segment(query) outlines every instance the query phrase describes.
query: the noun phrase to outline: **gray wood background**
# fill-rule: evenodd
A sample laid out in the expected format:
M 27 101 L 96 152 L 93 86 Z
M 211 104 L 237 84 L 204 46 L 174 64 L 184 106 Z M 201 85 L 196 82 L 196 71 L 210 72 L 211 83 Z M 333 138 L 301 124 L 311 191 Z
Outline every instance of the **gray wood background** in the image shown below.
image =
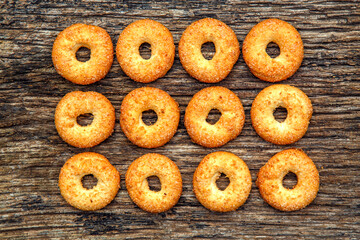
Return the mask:
M 359 169 L 360 87 L 359 63 L 360 59 L 360 14 L 358 1 L 333 1 L 313 0 L 301 2 L 285 1 L 235 1 L 215 0 L 202 3 L 195 1 L 166 1 L 161 2 L 133 1 L 76 1 L 71 3 L 62 1 L 0 1 L 0 209 L 0 239 L 70 239 L 106 237 L 115 239 L 124 238 L 204 239 L 211 238 L 245 239 L 262 238 L 290 239 L 307 238 L 360 239 L 360 173 Z M 100 26 L 107 30 L 115 45 L 122 30 L 129 24 L 138 19 L 149 18 L 159 21 L 172 31 L 176 47 L 185 28 L 194 21 L 205 17 L 212 17 L 227 23 L 235 32 L 241 45 L 247 33 L 259 21 L 269 18 L 279 18 L 289 22 L 298 29 L 304 42 L 305 56 L 302 65 L 295 75 L 282 83 L 296 86 L 305 92 L 313 102 L 314 112 L 307 134 L 299 141 L 289 146 L 278 146 L 264 141 L 257 135 L 251 125 L 250 112 L 251 103 L 259 91 L 271 84 L 258 79 L 250 73 L 241 55 L 229 76 L 218 84 L 204 84 L 190 77 L 182 67 L 177 54 L 173 66 L 166 76 L 150 84 L 135 83 L 123 73 L 116 59 L 108 75 L 98 83 L 86 86 L 75 85 L 61 77 L 54 69 L 51 58 L 52 44 L 58 33 L 73 23 L 86 23 Z M 318 195 L 314 202 L 303 210 L 286 213 L 275 210 L 263 201 L 255 184 L 257 171 L 276 153 L 291 147 L 302 148 L 314 161 L 319 170 L 321 183 Z M 123 97 L 132 90 L 144 86 L 152 86 L 165 90 L 180 104 L 182 118 L 177 132 L 169 143 L 157 149 L 142 149 L 131 144 L 122 133 L 119 123 L 119 110 Z M 246 122 L 241 135 L 224 146 L 216 149 L 207 149 L 192 143 L 183 124 L 184 111 L 193 94 L 207 86 L 224 86 L 235 92 L 240 98 L 245 108 Z M 253 184 L 250 196 L 246 203 L 235 212 L 225 213 L 214 213 L 204 208 L 196 199 L 192 191 L 192 176 L 198 164 L 206 154 L 220 150 L 229 151 L 236 154 L 246 162 L 251 172 Z M 57 184 L 59 172 L 65 161 L 72 156 L 85 151 L 93 151 L 105 155 L 121 174 L 121 189 L 112 203 L 103 209 L 95 212 L 83 212 L 69 206 L 61 196 Z M 54 126 L 54 111 L 59 100 L 67 93 L 75 90 L 96 91 L 105 95 L 115 107 L 117 120 L 114 134 L 101 144 L 90 149 L 78 149 L 67 144 L 61 140 Z M 162 214 L 151 214 L 143 211 L 133 204 L 126 191 L 124 175 L 131 162 L 141 155 L 151 152 L 165 154 L 179 166 L 183 179 L 183 192 L 178 204 L 172 209 Z M 204 55 L 208 54 L 210 48 L 205 48 Z

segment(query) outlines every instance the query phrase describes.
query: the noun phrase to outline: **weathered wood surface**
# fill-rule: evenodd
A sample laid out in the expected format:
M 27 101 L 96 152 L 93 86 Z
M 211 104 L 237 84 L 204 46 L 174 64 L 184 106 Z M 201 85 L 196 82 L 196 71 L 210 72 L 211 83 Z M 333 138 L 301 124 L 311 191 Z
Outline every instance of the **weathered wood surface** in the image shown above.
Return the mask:
M 0 6 L 0 231 L 0 238 L 10 239 L 87 238 L 107 237 L 112 238 L 228 238 L 232 239 L 273 238 L 279 239 L 314 238 L 360 239 L 360 158 L 359 154 L 360 102 L 360 75 L 359 70 L 360 54 L 360 22 L 359 3 L 355 1 L 330 1 L 314 0 L 296 3 L 292 1 L 216 1 L 203 3 L 179 1 L 148 2 L 104 1 L 76 1 L 76 3 L 43 1 L 1 1 Z M 177 47 L 182 32 L 189 24 L 204 17 L 212 17 L 223 21 L 234 30 L 241 45 L 252 26 L 264 19 L 275 17 L 289 22 L 298 29 L 304 41 L 305 57 L 301 67 L 291 78 L 283 82 L 302 89 L 312 100 L 314 113 L 307 133 L 300 141 L 289 146 L 278 146 L 266 142 L 257 135 L 251 126 L 250 113 L 251 103 L 259 91 L 271 84 L 259 80 L 251 74 L 241 56 L 228 77 L 218 84 L 204 84 L 190 77 L 182 67 L 177 54 L 172 68 L 166 76 L 150 84 L 136 83 L 125 76 L 116 60 L 106 78 L 97 83 L 87 86 L 74 85 L 55 72 L 51 59 L 52 43 L 59 32 L 73 23 L 87 23 L 101 26 L 109 32 L 115 45 L 118 37 L 125 26 L 138 19 L 151 18 L 160 21 L 172 32 Z M 314 161 L 320 172 L 321 186 L 317 197 L 313 203 L 301 211 L 286 213 L 275 210 L 264 202 L 254 184 L 258 170 L 273 154 L 291 147 L 302 148 Z M 182 118 L 177 133 L 169 143 L 157 149 L 142 149 L 131 144 L 122 133 L 119 123 L 119 110 L 123 97 L 132 90 L 144 86 L 153 86 L 167 91 L 180 105 Z M 205 87 L 214 85 L 228 87 L 240 97 L 245 108 L 246 122 L 241 135 L 221 148 L 207 149 L 192 143 L 186 132 L 183 122 L 184 111 L 193 94 Z M 219 150 L 231 151 L 241 157 L 248 165 L 252 175 L 253 187 L 248 201 L 234 213 L 213 213 L 201 206 L 192 192 L 192 175 L 201 159 L 207 154 Z M 65 161 L 73 155 L 86 151 L 93 151 L 105 155 L 121 174 L 121 189 L 113 202 L 104 209 L 94 212 L 83 212 L 69 206 L 60 195 L 57 183 L 59 171 Z M 117 120 L 114 134 L 101 144 L 90 149 L 79 149 L 68 145 L 60 139 L 54 125 L 54 110 L 61 97 L 72 90 L 97 91 L 107 96 L 116 109 Z M 183 193 L 178 204 L 167 213 L 153 214 L 142 211 L 131 202 L 125 187 L 124 175 L 131 162 L 138 157 L 149 152 L 161 153 L 171 158 L 180 168 L 183 179 Z

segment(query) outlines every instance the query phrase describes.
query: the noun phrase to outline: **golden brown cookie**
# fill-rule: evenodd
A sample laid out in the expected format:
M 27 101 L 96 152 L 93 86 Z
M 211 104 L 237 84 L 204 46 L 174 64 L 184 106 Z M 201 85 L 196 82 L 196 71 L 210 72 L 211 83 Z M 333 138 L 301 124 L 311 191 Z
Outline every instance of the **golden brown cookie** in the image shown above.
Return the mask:
M 194 174 L 193 179 L 193 189 L 196 197 L 203 206 L 213 211 L 222 212 L 234 211 L 242 205 L 244 204 L 250 193 L 252 182 L 250 172 L 245 162 L 232 153 L 219 151 L 209 154 L 201 161 Z M 229 179 L 230 183 L 223 191 L 218 188 L 215 181 L 220 177 L 221 173 L 224 173 Z
M 74 24 L 61 32 L 57 37 L 53 45 L 52 56 L 53 63 L 56 70 L 61 76 L 74 83 L 84 85 L 91 84 L 104 78 L 109 71 L 113 61 L 113 46 L 112 41 L 108 33 L 103 29 L 97 26 L 81 24 Z M 85 62 L 78 61 L 76 57 L 76 52 L 82 47 L 87 47 L 91 52 L 90 59 Z
M 179 123 L 180 115 L 180 110 L 178 104 L 169 94 L 162 90 L 150 87 L 143 87 L 131 91 L 124 99 L 121 106 L 120 123 L 122 129 L 124 133 L 130 141 L 140 147 L 147 148 L 154 148 L 162 146 L 170 140 L 176 132 Z M 148 110 L 153 110 L 157 115 L 157 121 L 151 125 L 146 125 L 142 120 L 142 112 L 147 111 Z
M 103 155 L 92 152 L 84 152 L 76 155 L 70 158 L 64 165 L 61 170 L 59 177 L 59 186 L 61 194 L 68 203 L 74 207 L 80 209 L 80 210 L 91 211 L 97 210 L 102 208 L 109 204 L 115 197 L 120 187 L 120 174 Z M 98 180 L 97 185 L 90 189 L 84 188 L 82 184 L 82 178 L 87 175 L 92 175 Z
M 300 149 L 288 149 L 280 152 L 275 155 L 260 169 L 256 183 L 263 198 L 268 204 L 277 209 L 283 211 L 293 211 L 301 209 L 310 204 L 315 198 L 319 189 L 319 173 L 313 161 Z M 296 174 L 297 178 L 297 183 L 293 189 L 285 188 L 282 183 L 283 179 L 289 172 Z
M 126 186 L 131 199 L 137 205 L 143 210 L 154 213 L 158 213 L 166 211 L 173 207 L 178 201 L 182 192 L 182 180 L 180 172 L 175 163 L 165 156 L 160 154 L 150 153 L 144 155 L 137 159 L 131 164 L 126 173 Z M 156 176 L 159 178 L 161 185 L 161 191 L 153 191 L 149 189 L 147 178 L 151 176 Z
M 251 113 L 252 124 L 256 132 L 265 140 L 274 144 L 283 145 L 294 143 L 303 137 L 307 130 L 312 114 L 313 110 L 311 102 L 307 95 L 299 89 L 292 86 L 280 84 L 275 84 L 263 89 L 256 97 L 252 104 Z M 284 122 L 280 122 L 275 119 L 273 114 L 276 108 L 279 107 L 287 108 L 287 116 Z
M 148 19 L 139 20 L 132 23 L 125 28 L 120 35 L 117 43 L 116 50 L 117 59 L 123 71 L 132 79 L 137 82 L 148 83 L 154 81 L 159 78 L 164 76 L 169 71 L 173 64 L 175 53 L 175 47 L 172 35 L 168 29 L 163 25 L 156 21 Z M 145 59 L 140 56 L 139 48 L 143 43 L 147 43 L 151 45 L 151 55 L 150 59 Z
M 270 82 L 276 82 L 284 80 L 288 78 L 294 74 L 300 66 L 303 59 L 303 43 L 300 34 L 293 26 L 286 22 L 278 19 L 268 19 L 259 23 L 253 27 L 244 40 L 242 50 L 244 59 L 250 70 L 254 75 L 262 80 Z M 272 58 L 267 54 L 266 49 L 270 42 L 276 43 L 280 49 L 280 55 L 275 58 Z
M 95 92 L 87 92 L 75 91 L 67 94 L 61 99 L 56 108 L 55 115 L 55 126 L 61 138 L 70 145 L 81 148 L 87 148 L 92 147 L 100 143 L 109 137 L 113 131 L 115 123 L 115 110 L 110 101 L 106 97 L 99 93 Z M 90 112 L 94 116 L 92 123 L 86 126 L 82 126 L 77 123 L 77 117 Z
M 230 73 L 240 54 L 240 49 L 238 40 L 233 30 L 224 23 L 218 20 L 210 18 L 205 18 L 194 22 L 186 28 L 180 40 L 178 49 L 180 60 L 185 70 L 193 77 L 202 82 L 211 83 L 215 83 L 221 81 Z M 210 60 L 205 59 L 201 51 L 201 46 L 208 42 L 212 42 L 215 46 L 215 53 L 212 59 Z
M 229 141 L 236 138 L 240 133 L 243 127 L 245 119 L 244 109 L 240 100 L 231 90 L 223 87 L 208 87 L 200 91 L 193 96 L 186 109 L 184 118 L 185 126 L 189 135 L 194 142 L 205 147 L 213 148 L 214 147 L 219 147 L 225 144 Z M 221 117 L 215 124 L 211 124 L 206 121 L 208 114 L 213 109 L 218 109 L 221 113 Z

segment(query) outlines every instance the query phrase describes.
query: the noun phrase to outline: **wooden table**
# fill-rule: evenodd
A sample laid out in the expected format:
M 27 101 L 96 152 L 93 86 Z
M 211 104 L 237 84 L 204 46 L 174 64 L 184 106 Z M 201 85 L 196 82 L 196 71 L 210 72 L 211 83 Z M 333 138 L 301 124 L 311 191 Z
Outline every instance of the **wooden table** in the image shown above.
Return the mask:
M 360 239 L 360 158 L 359 154 L 360 100 L 360 22 L 359 1 L 324 1 L 314 0 L 298 3 L 290 1 L 235 1 L 215 0 L 204 3 L 179 1 L 146 2 L 108 1 L 79 1 L 75 3 L 40 1 L 7 1 L 0 3 L 0 231 L 0 238 L 11 239 L 73 239 L 106 237 L 115 239 L 122 238 L 163 238 L 167 239 L 206 238 L 251 239 L 256 237 L 282 239 L 313 238 Z M 190 77 L 182 67 L 177 52 L 173 67 L 164 77 L 150 84 L 136 83 L 123 73 L 116 59 L 108 75 L 99 82 L 86 86 L 75 85 L 61 77 L 55 70 L 51 58 L 52 44 L 59 32 L 74 23 L 87 23 L 103 27 L 110 35 L 115 45 L 122 30 L 133 21 L 146 18 L 157 20 L 166 26 L 172 33 L 177 47 L 182 33 L 189 24 L 204 17 L 216 18 L 228 24 L 235 32 L 241 45 L 246 35 L 255 24 L 267 18 L 279 18 L 290 23 L 298 29 L 304 42 L 305 57 L 299 70 L 290 78 L 282 83 L 296 86 L 305 92 L 313 102 L 314 112 L 307 133 L 299 142 L 286 146 L 278 146 L 264 141 L 256 133 L 251 125 L 250 110 L 252 102 L 260 90 L 272 84 L 260 80 L 251 74 L 241 55 L 228 77 L 218 84 L 204 84 Z M 303 149 L 315 163 L 319 171 L 321 183 L 317 198 L 305 209 L 294 212 L 281 212 L 274 209 L 263 201 L 255 184 L 257 172 L 275 153 L 292 147 Z M 132 144 L 121 131 L 119 121 L 120 107 L 124 96 L 132 90 L 144 86 L 156 87 L 166 91 L 179 103 L 181 110 L 181 121 L 177 132 L 171 141 L 163 147 L 152 149 L 142 149 Z M 210 86 L 224 86 L 236 92 L 245 107 L 246 121 L 241 134 L 234 140 L 222 147 L 214 149 L 203 148 L 191 142 L 183 123 L 185 109 L 192 96 L 201 89 Z M 246 162 L 251 172 L 253 184 L 249 198 L 245 204 L 236 211 L 227 213 L 215 213 L 204 208 L 196 199 L 192 191 L 192 176 L 198 164 L 205 155 L 220 150 L 233 152 Z M 59 172 L 65 161 L 74 155 L 86 151 L 93 151 L 105 155 L 121 174 L 121 188 L 113 202 L 103 209 L 95 212 L 84 212 L 71 207 L 61 196 L 57 185 Z M 56 105 L 65 94 L 75 90 L 101 92 L 111 101 L 116 110 L 116 125 L 113 135 L 98 146 L 88 149 L 75 148 L 61 140 L 54 126 L 54 113 Z M 150 214 L 140 209 L 130 200 L 125 186 L 124 175 L 131 162 L 142 155 L 151 152 L 165 154 L 179 166 L 183 179 L 183 192 L 178 204 L 172 209 L 162 214 Z

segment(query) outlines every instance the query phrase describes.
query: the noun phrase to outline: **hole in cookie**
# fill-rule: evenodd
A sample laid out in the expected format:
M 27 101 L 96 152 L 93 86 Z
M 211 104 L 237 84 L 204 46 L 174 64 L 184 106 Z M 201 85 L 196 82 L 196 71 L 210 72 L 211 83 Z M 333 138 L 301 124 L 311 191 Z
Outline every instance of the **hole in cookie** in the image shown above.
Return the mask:
M 287 116 L 287 109 L 282 107 L 277 107 L 279 108 L 276 108 L 273 114 L 275 119 L 279 122 L 281 123 L 282 122 L 286 120 Z
M 150 190 L 153 191 L 160 191 L 161 189 L 161 183 L 158 177 L 156 176 L 151 176 L 147 178 L 148 183 L 149 187 Z
M 91 125 L 92 122 L 94 117 L 93 114 L 89 113 L 84 113 L 86 114 L 82 114 L 78 116 L 76 120 L 79 125 L 82 126 L 86 126 Z
M 216 179 L 216 184 L 219 189 L 223 191 L 225 190 L 230 183 L 230 180 L 229 179 L 225 174 L 221 173 L 221 174 L 217 180 Z
M 91 53 L 90 49 L 89 49 L 85 47 L 80 47 L 76 53 L 76 57 L 78 61 L 83 62 L 85 62 L 89 60 L 90 58 Z
M 142 120 L 145 124 L 149 126 L 155 124 L 157 120 L 157 114 L 152 110 L 148 110 L 143 112 L 142 113 Z
M 296 186 L 297 182 L 297 178 L 296 174 L 295 174 L 291 172 L 290 172 L 286 174 L 283 179 L 283 183 L 282 181 L 284 187 L 288 189 L 292 189 Z
M 271 42 L 267 45 L 266 52 L 271 58 L 275 58 L 280 55 L 280 49 L 278 45 L 275 43 Z
M 97 178 L 96 178 L 91 174 L 87 175 L 86 175 L 81 179 L 83 187 L 87 189 L 91 189 L 96 186 L 98 181 Z
M 139 49 L 140 55 L 143 59 L 148 60 L 146 59 L 150 59 L 151 55 L 151 45 L 148 43 L 144 43 L 140 45 Z
M 221 113 L 220 111 L 216 109 L 212 109 L 209 113 L 206 119 L 206 121 L 210 124 L 214 125 L 220 118 L 221 117 Z
M 204 43 L 201 47 L 201 51 L 204 58 L 208 60 L 211 60 L 215 54 L 216 51 L 215 46 L 213 42 L 208 42 Z

